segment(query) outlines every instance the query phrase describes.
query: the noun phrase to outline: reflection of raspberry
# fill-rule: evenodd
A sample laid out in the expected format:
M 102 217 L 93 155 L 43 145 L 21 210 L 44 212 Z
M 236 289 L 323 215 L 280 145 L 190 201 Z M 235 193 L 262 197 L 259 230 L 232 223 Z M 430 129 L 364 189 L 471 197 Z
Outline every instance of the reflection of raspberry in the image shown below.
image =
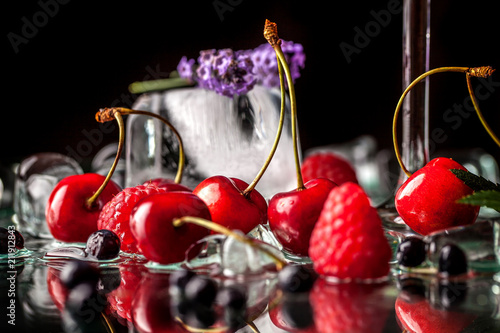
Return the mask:
M 108 304 L 110 312 L 117 317 L 118 320 L 126 325 L 124 319 L 130 322 L 132 321 L 131 312 L 132 302 L 137 291 L 138 286 L 141 284 L 142 277 L 148 270 L 142 265 L 122 265 L 120 269 L 121 280 L 118 288 L 110 292 L 107 296 Z
M 327 178 L 339 185 L 348 182 L 358 183 L 357 177 L 354 169 L 348 161 L 334 153 L 330 152 L 317 152 L 306 157 L 302 163 L 301 170 L 304 182 L 316 178 Z
M 309 255 L 314 264 L 314 268 L 319 274 L 344 279 L 371 279 L 385 277 L 389 272 L 389 261 L 392 256 L 391 249 L 385 236 L 380 219 L 375 208 L 370 205 L 369 199 L 363 190 L 359 185 L 349 182 L 332 189 L 325 203 L 319 218 L 313 230 L 310 240 Z
M 382 285 L 376 284 L 366 284 L 348 283 L 330 284 L 323 279 L 318 279 L 310 294 L 310 300 L 314 315 L 314 321 L 318 333 L 344 332 L 355 333 L 361 333 L 370 332 L 372 333 L 383 332 L 384 328 L 390 309 L 384 306 L 384 298 Z
M 130 253 L 140 253 L 140 251 L 135 240 L 132 235 L 129 224 L 130 214 L 135 204 L 142 198 L 151 194 L 164 192 L 167 191 L 152 184 L 148 184 L 146 185 L 140 185 L 124 189 L 120 192 L 104 206 L 99 216 L 97 224 L 99 229 L 107 229 L 112 231 L 119 236 L 121 243 L 121 250 Z

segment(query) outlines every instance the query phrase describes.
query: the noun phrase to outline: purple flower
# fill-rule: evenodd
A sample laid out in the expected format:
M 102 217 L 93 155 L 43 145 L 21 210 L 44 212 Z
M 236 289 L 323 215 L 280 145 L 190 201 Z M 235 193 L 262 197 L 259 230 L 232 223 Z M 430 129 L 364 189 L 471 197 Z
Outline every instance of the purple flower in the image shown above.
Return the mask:
M 266 43 L 267 44 L 262 44 L 253 50 L 251 56 L 255 66 L 255 72 L 257 77 L 258 83 L 270 87 L 279 87 L 279 78 L 276 55 L 275 51 L 270 44 Z M 304 68 L 305 64 L 305 56 L 302 45 L 288 41 L 282 41 L 281 47 L 290 70 L 293 83 L 300 75 L 300 70 Z
M 222 95 L 230 97 L 247 93 L 252 89 L 255 84 L 261 84 L 268 87 L 279 87 L 279 76 L 275 51 L 267 42 L 254 49 L 234 51 L 230 49 L 223 49 L 219 50 L 211 49 L 201 51 L 197 61 L 183 57 L 179 63 L 177 68 L 180 76 L 197 82 L 199 87 L 212 90 Z M 302 45 L 291 42 L 282 41 L 282 49 L 290 69 L 293 81 L 300 76 L 300 70 L 304 67 L 305 59 Z
M 189 61 L 185 55 L 184 57 L 182 57 L 177 67 L 177 71 L 178 71 L 180 77 L 186 79 L 195 81 L 194 80 L 194 73 L 195 59 L 189 59 Z

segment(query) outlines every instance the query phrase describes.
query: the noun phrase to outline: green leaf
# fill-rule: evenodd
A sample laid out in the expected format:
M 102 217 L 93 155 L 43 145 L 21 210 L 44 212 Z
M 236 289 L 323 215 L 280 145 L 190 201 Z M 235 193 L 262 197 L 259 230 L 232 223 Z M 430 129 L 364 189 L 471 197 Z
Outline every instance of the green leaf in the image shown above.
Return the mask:
M 457 169 L 451 169 L 450 171 L 455 174 L 455 176 L 464 182 L 468 186 L 475 191 L 486 191 L 491 190 L 496 191 L 500 191 L 500 185 L 488 180 L 481 176 L 476 175 L 468 171 Z
M 458 202 L 462 203 L 488 207 L 500 212 L 500 191 L 496 190 L 486 190 L 482 191 L 479 191 L 467 196 L 460 198 Z

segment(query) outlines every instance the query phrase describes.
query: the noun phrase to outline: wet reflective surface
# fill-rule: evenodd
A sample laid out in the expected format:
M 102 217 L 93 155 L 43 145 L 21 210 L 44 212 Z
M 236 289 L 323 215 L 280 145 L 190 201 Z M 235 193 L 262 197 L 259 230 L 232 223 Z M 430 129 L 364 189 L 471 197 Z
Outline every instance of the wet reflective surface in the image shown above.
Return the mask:
M 207 327 L 223 332 L 401 332 L 492 332 L 500 330 L 500 283 L 495 282 L 494 272 L 475 272 L 459 279 L 441 279 L 430 271 L 410 272 L 393 269 L 387 281 L 373 284 L 345 283 L 336 284 L 319 277 L 309 292 L 291 293 L 279 289 L 277 273 L 268 267 L 253 274 L 233 274 L 229 276 L 209 268 L 220 263 L 213 261 L 197 267 L 198 274 L 212 279 L 219 291 L 232 286 L 243 292 L 246 301 L 244 311 L 232 316 L 218 299 L 205 308 L 193 303 L 184 303 L 172 292 L 170 277 L 174 270 L 147 264 L 141 257 L 124 257 L 99 264 L 100 276 L 96 291 L 88 292 L 83 285 L 69 290 L 61 281 L 60 274 L 69 259 L 46 259 L 45 255 L 48 250 L 54 251 L 54 240 L 33 239 L 27 236 L 22 256 L 7 258 L 1 266 L 1 331 L 29 332 L 198 332 Z

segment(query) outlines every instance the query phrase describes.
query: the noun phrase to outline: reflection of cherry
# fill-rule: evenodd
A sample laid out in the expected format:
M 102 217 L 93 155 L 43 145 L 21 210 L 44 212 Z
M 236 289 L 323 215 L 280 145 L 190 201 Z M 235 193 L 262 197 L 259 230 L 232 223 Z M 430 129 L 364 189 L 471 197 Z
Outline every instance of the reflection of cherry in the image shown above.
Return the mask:
M 395 301 L 395 310 L 399 325 L 407 332 L 412 333 L 441 332 L 439 333 L 457 333 L 461 332 L 472 323 L 476 316 L 466 313 L 461 313 L 437 309 L 432 307 L 426 298 L 422 297 L 415 298 L 407 297 L 406 293 L 402 292 Z
M 52 267 L 49 267 L 47 271 L 47 286 L 49 294 L 55 306 L 61 311 L 64 309 L 67 297 L 69 293 L 68 289 L 62 284 L 59 278 L 59 270 Z
M 169 282 L 169 274 L 161 274 L 149 273 L 143 277 L 139 284 L 134 296 L 131 309 L 131 315 L 135 328 L 141 333 L 150 333 L 154 332 L 163 333 L 182 332 L 172 317 L 170 305 Z

